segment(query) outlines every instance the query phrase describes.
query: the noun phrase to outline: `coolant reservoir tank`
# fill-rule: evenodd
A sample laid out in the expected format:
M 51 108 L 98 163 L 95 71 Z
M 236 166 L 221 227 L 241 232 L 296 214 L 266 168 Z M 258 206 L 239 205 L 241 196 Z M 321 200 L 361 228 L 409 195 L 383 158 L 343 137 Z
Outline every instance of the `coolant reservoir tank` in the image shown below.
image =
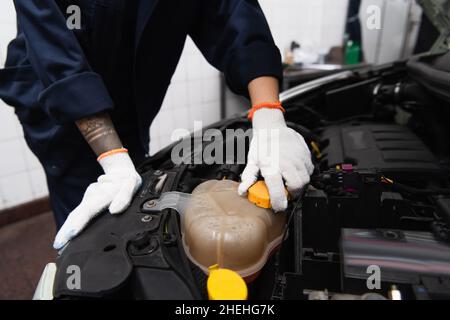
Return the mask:
M 233 270 L 248 281 L 260 271 L 267 261 L 271 253 L 282 241 L 287 216 L 283 213 L 275 213 L 271 210 L 258 207 L 237 193 L 238 183 L 233 181 L 225 180 L 220 181 L 212 180 L 199 185 L 194 191 L 184 214 L 182 228 L 184 246 L 188 257 L 207 274 L 210 266 L 217 265 L 221 268 Z

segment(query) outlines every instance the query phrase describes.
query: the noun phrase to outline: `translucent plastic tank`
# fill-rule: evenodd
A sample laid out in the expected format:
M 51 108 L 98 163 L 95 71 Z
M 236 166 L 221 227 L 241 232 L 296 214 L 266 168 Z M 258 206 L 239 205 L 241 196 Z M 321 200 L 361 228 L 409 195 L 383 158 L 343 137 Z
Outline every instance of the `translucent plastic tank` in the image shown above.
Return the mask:
M 238 183 L 226 180 L 219 181 L 211 180 L 198 186 L 194 191 L 184 214 L 182 229 L 184 247 L 189 258 L 204 271 L 208 273 L 208 268 L 216 264 L 221 268 L 226 268 L 235 271 L 248 280 L 256 275 L 266 263 L 271 253 L 282 241 L 286 219 L 286 215 L 282 213 L 275 214 L 272 210 L 260 208 L 250 202 L 244 197 L 240 197 L 237 192 Z

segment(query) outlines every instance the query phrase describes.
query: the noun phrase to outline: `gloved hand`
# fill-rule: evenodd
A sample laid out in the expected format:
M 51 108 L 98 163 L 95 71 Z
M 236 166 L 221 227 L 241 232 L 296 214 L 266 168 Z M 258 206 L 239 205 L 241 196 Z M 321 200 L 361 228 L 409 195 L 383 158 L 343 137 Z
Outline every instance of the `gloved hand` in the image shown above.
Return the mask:
M 253 116 L 253 137 L 250 144 L 247 165 L 242 174 L 242 181 L 239 187 L 238 191 L 241 196 L 245 195 L 247 191 L 257 180 L 260 171 L 269 191 L 272 207 L 275 212 L 284 211 L 287 207 L 287 199 L 283 179 L 285 180 L 287 189 L 290 193 L 295 195 L 299 190 L 310 182 L 310 175 L 314 172 L 314 167 L 311 160 L 311 154 L 302 136 L 295 131 L 287 127 L 282 111 L 277 109 L 260 109 L 255 112 Z
M 97 182 L 91 184 L 87 189 L 80 204 L 71 212 L 64 224 L 57 234 L 53 245 L 55 249 L 59 249 L 83 230 L 90 220 L 108 208 L 111 214 L 118 214 L 126 210 L 131 202 L 132 198 L 141 185 L 142 180 L 130 158 L 128 153 L 117 153 L 98 160 L 105 173 L 105 174 L 99 177 Z

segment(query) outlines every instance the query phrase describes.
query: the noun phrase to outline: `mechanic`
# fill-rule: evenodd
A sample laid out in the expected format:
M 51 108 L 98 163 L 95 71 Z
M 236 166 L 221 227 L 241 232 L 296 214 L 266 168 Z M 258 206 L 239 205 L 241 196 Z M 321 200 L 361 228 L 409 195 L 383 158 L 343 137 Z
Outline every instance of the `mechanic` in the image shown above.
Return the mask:
M 53 246 L 59 249 L 80 232 L 93 217 L 108 208 L 111 215 L 125 211 L 142 183 L 134 165 L 144 160 L 149 151 L 149 127 L 160 108 L 183 49 L 186 37 L 190 36 L 209 62 L 224 73 L 230 87 L 237 93 L 249 97 L 253 105 L 252 114 L 254 132 L 247 163 L 238 192 L 243 195 L 256 180 L 259 172 L 264 177 L 269 190 L 273 209 L 280 212 L 288 207 L 283 182 L 293 193 L 307 184 L 313 169 L 308 148 L 300 135 L 286 126 L 279 98 L 279 83 L 282 79 L 281 55 L 275 45 L 263 13 L 256 0 L 110 0 L 61 0 L 53 1 L 31 0 L 14 0 L 18 21 L 18 36 L 10 43 L 5 68 L 0 71 L 0 97 L 13 107 L 22 125 L 26 141 L 45 169 L 52 208 L 59 231 Z M 69 30 L 66 21 L 67 6 L 76 4 L 82 11 L 82 24 L 80 29 Z M 275 138 L 280 150 L 261 157 L 258 145 L 269 145 Z M 280 133 L 276 137 L 254 134 L 269 129 L 276 129 Z

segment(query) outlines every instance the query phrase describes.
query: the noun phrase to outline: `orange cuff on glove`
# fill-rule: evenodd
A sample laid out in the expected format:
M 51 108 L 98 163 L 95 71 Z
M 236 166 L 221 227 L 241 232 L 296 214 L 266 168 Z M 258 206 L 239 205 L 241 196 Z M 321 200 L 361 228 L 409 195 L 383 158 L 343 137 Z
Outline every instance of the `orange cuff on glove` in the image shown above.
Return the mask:
M 286 111 L 282 106 L 281 102 L 272 103 L 264 102 L 265 103 L 261 103 L 254 106 L 250 109 L 248 115 L 248 119 L 252 120 L 255 112 L 261 109 L 278 109 L 285 113 Z
M 128 153 L 128 150 L 125 148 L 117 148 L 119 149 L 114 149 L 106 152 L 100 155 L 97 159 L 97 161 L 99 161 L 109 156 L 120 153 Z

